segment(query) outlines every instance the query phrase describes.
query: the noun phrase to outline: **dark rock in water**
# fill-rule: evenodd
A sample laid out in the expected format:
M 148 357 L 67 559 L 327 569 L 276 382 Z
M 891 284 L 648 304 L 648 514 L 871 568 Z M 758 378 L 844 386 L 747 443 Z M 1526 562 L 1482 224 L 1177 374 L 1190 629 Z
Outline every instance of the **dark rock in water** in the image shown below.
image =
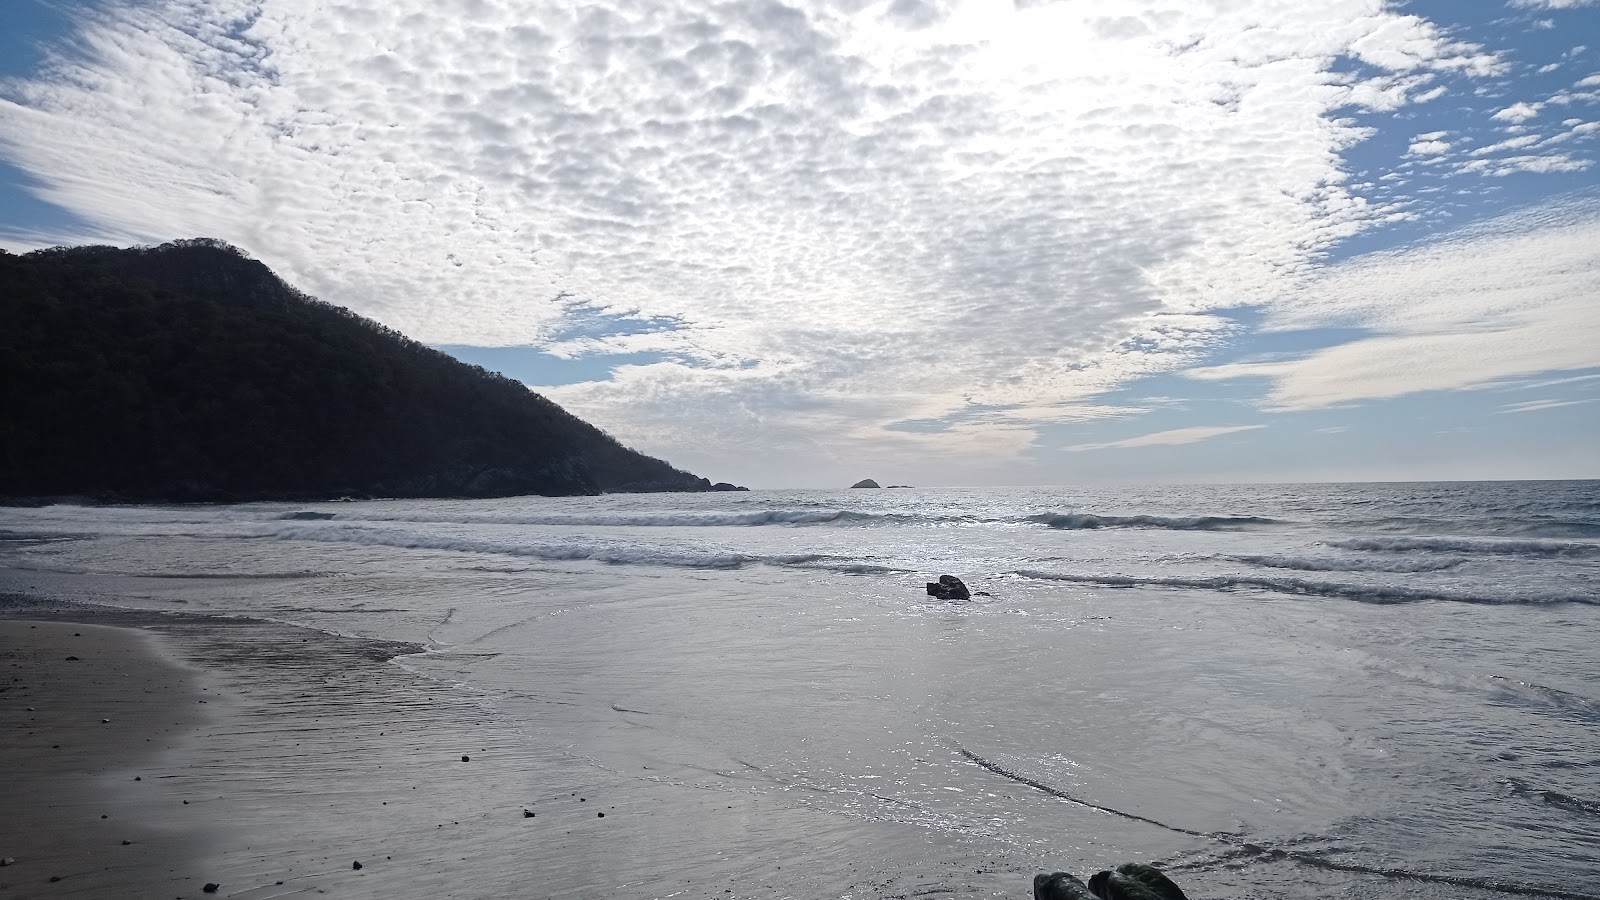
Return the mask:
M 330 520 L 334 518 L 336 514 L 331 513 L 312 511 L 299 511 L 286 514 L 283 518 L 286 520 Z
M 1188 900 L 1180 888 L 1157 869 L 1146 864 L 1128 863 L 1120 866 L 1114 871 L 1101 871 L 1092 876 L 1088 883 L 1093 894 L 1101 900 Z
M 941 575 L 937 582 L 927 583 L 926 588 L 928 594 L 938 599 L 957 600 L 969 600 L 971 596 L 967 586 L 958 578 L 952 575 Z
M 65 661 L 80 661 L 78 657 L 74 656 L 69 656 L 65 658 Z
M 875 480 L 868 478 L 851 485 L 852 488 L 867 488 L 876 489 L 881 487 Z
M 1048 874 L 1042 873 L 1035 875 L 1033 882 L 1033 895 L 1036 900 L 1095 900 L 1095 896 L 1083 882 L 1069 873 L 1058 872 Z
M 903 485 L 891 484 L 886 487 L 886 489 L 910 489 L 914 487 L 910 485 Z
M 740 486 L 724 482 L 718 482 L 713 484 L 710 490 L 716 492 L 746 491 L 750 490 L 746 487 Z
M 530 818 L 535 817 L 535 813 L 524 808 L 523 812 L 524 818 Z
M 220 885 L 216 883 L 206 883 L 202 889 L 204 893 L 215 893 L 220 889 Z
M 469 762 L 471 758 L 467 755 L 463 755 L 461 758 L 461 762 Z
M 358 861 L 354 861 L 352 866 L 353 870 L 360 870 L 363 868 L 363 864 Z
M 1101 871 L 1091 876 L 1087 884 L 1073 876 L 1063 872 L 1037 874 L 1033 882 L 1034 900 L 1188 900 L 1180 888 L 1152 865 L 1129 863 L 1112 870 Z

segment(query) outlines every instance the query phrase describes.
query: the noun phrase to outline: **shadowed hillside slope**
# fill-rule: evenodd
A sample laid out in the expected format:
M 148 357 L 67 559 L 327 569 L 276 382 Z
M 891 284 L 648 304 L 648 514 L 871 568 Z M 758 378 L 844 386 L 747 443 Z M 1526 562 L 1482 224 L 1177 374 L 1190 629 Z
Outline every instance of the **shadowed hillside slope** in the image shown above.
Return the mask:
M 419 497 L 588 494 L 611 491 L 712 489 L 709 482 L 630 449 L 513 380 L 466 364 L 344 309 L 307 297 L 226 243 L 200 239 L 147 248 L 79 247 L 0 257 L 0 497 L 86 496 L 104 500 L 182 501 L 390 496 Z

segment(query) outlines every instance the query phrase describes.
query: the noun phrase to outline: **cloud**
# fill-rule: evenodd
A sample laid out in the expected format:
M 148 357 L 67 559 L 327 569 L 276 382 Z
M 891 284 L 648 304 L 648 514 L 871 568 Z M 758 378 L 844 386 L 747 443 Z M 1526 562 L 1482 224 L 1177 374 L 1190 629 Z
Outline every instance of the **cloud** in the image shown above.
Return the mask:
M 1565 154 L 1546 154 L 1542 155 L 1522 155 L 1489 159 L 1472 160 L 1461 164 L 1457 170 L 1464 172 L 1475 172 L 1495 176 L 1501 176 L 1522 172 L 1548 173 L 1555 172 L 1582 171 L 1593 165 L 1591 160 L 1573 158 Z
M 1276 296 L 1309 275 L 1332 245 L 1400 213 L 1350 187 L 1341 154 L 1372 133 L 1349 114 L 1414 104 L 1452 79 L 1505 72 L 1501 57 L 1378 0 L 1182 4 L 1091 0 L 1017 7 L 1001 0 L 829 4 L 779 0 L 506 4 L 473 0 L 167 0 L 111 3 L 35 77 L 0 86 L 0 155 L 42 184 L 42 195 L 90 223 L 81 233 L 11 235 L 12 247 L 75 238 L 138 243 L 205 234 L 237 243 L 307 291 L 434 344 L 537 347 L 559 354 L 655 352 L 665 363 L 619 367 L 610 381 L 552 388 L 551 395 L 627 439 L 674 458 L 709 441 L 843 459 L 867 449 L 963 459 L 1026 453 L 1036 429 L 1135 377 L 1186 367 L 1236 328 L 1215 311 Z M 939 436 L 892 431 L 885 426 L 910 419 L 960 422 Z M 665 325 L 573 336 L 574 319 Z
M 1495 143 L 1474 149 L 1469 154 L 1473 156 L 1481 156 L 1506 150 L 1525 148 L 1540 142 L 1541 138 L 1539 135 L 1519 135 Z
M 1499 413 L 1517 413 L 1543 410 L 1593 402 L 1595 398 L 1565 400 L 1553 399 L 1545 399 L 1508 404 L 1501 407 Z
M 1416 140 L 1409 145 L 1406 156 L 1437 156 L 1448 152 L 1451 147 L 1450 142 L 1439 140 Z
M 1189 444 L 1232 433 L 1264 428 L 1264 425 L 1247 425 L 1245 426 L 1199 426 L 1163 431 L 1111 442 L 1081 444 L 1068 446 L 1065 450 L 1077 452 L 1105 449 Z
M 1519 124 L 1537 116 L 1543 104 L 1541 103 L 1517 102 L 1510 106 L 1502 109 L 1493 114 L 1490 118 L 1500 121 L 1508 121 Z
M 1294 332 L 1332 326 L 1362 329 L 1367 336 L 1294 359 L 1203 367 L 1187 373 L 1199 379 L 1264 378 L 1270 382 L 1262 404 L 1274 410 L 1313 409 L 1427 391 L 1462 389 L 1541 372 L 1600 367 L 1600 309 L 1593 290 L 1600 281 L 1600 200 L 1580 197 L 1541 210 L 1508 215 L 1425 245 L 1367 255 L 1333 267 L 1308 280 L 1301 292 L 1270 307 L 1269 328 Z
M 1541 379 L 1532 381 L 1520 380 L 1509 381 L 1494 387 L 1510 390 L 1535 389 L 1565 384 L 1580 383 L 1600 379 L 1600 373 L 1547 379 Z
M 1594 5 L 1600 0 L 1510 0 L 1510 6 L 1522 8 L 1549 9 L 1569 9 Z

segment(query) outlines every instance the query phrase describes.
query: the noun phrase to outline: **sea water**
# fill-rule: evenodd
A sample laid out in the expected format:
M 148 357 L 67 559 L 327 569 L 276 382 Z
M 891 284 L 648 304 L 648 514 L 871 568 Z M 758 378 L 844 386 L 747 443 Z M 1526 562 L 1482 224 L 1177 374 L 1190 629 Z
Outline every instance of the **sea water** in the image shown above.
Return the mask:
M 1600 481 L 1169 487 L 844 490 L 169 507 L 0 509 L 0 590 L 83 598 L 116 606 L 265 618 L 360 638 L 414 642 L 427 649 L 395 664 L 478 697 L 518 738 L 604 776 L 614 792 L 698 810 L 718 790 L 805 815 L 775 839 L 756 822 L 699 820 L 709 837 L 651 865 L 679 871 L 608 886 L 605 870 L 563 875 L 570 896 L 665 896 L 668 876 L 708 870 L 708 855 L 749 858 L 751 871 L 783 865 L 787 848 L 833 841 L 808 872 L 790 870 L 781 896 L 1026 896 L 1032 870 L 1087 871 L 1129 860 L 1158 862 L 1196 897 L 1600 896 Z M 941 574 L 959 575 L 975 593 L 968 603 L 931 598 L 923 586 Z M 766 881 L 725 876 L 734 895 Z M 638 832 L 632 842 L 677 840 Z

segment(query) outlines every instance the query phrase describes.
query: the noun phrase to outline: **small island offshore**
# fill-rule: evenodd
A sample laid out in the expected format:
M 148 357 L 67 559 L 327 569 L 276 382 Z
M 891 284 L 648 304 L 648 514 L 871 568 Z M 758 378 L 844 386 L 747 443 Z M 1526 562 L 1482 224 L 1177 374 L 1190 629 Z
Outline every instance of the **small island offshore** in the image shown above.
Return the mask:
M 8 433 L 0 454 L 0 502 L 27 503 L 65 497 L 103 502 L 222 502 L 389 497 L 471 497 L 733 490 L 632 450 L 513 379 L 464 363 L 342 308 L 307 296 L 237 249 L 221 241 L 192 238 L 149 248 L 79 247 L 0 255 L 0 413 Z

